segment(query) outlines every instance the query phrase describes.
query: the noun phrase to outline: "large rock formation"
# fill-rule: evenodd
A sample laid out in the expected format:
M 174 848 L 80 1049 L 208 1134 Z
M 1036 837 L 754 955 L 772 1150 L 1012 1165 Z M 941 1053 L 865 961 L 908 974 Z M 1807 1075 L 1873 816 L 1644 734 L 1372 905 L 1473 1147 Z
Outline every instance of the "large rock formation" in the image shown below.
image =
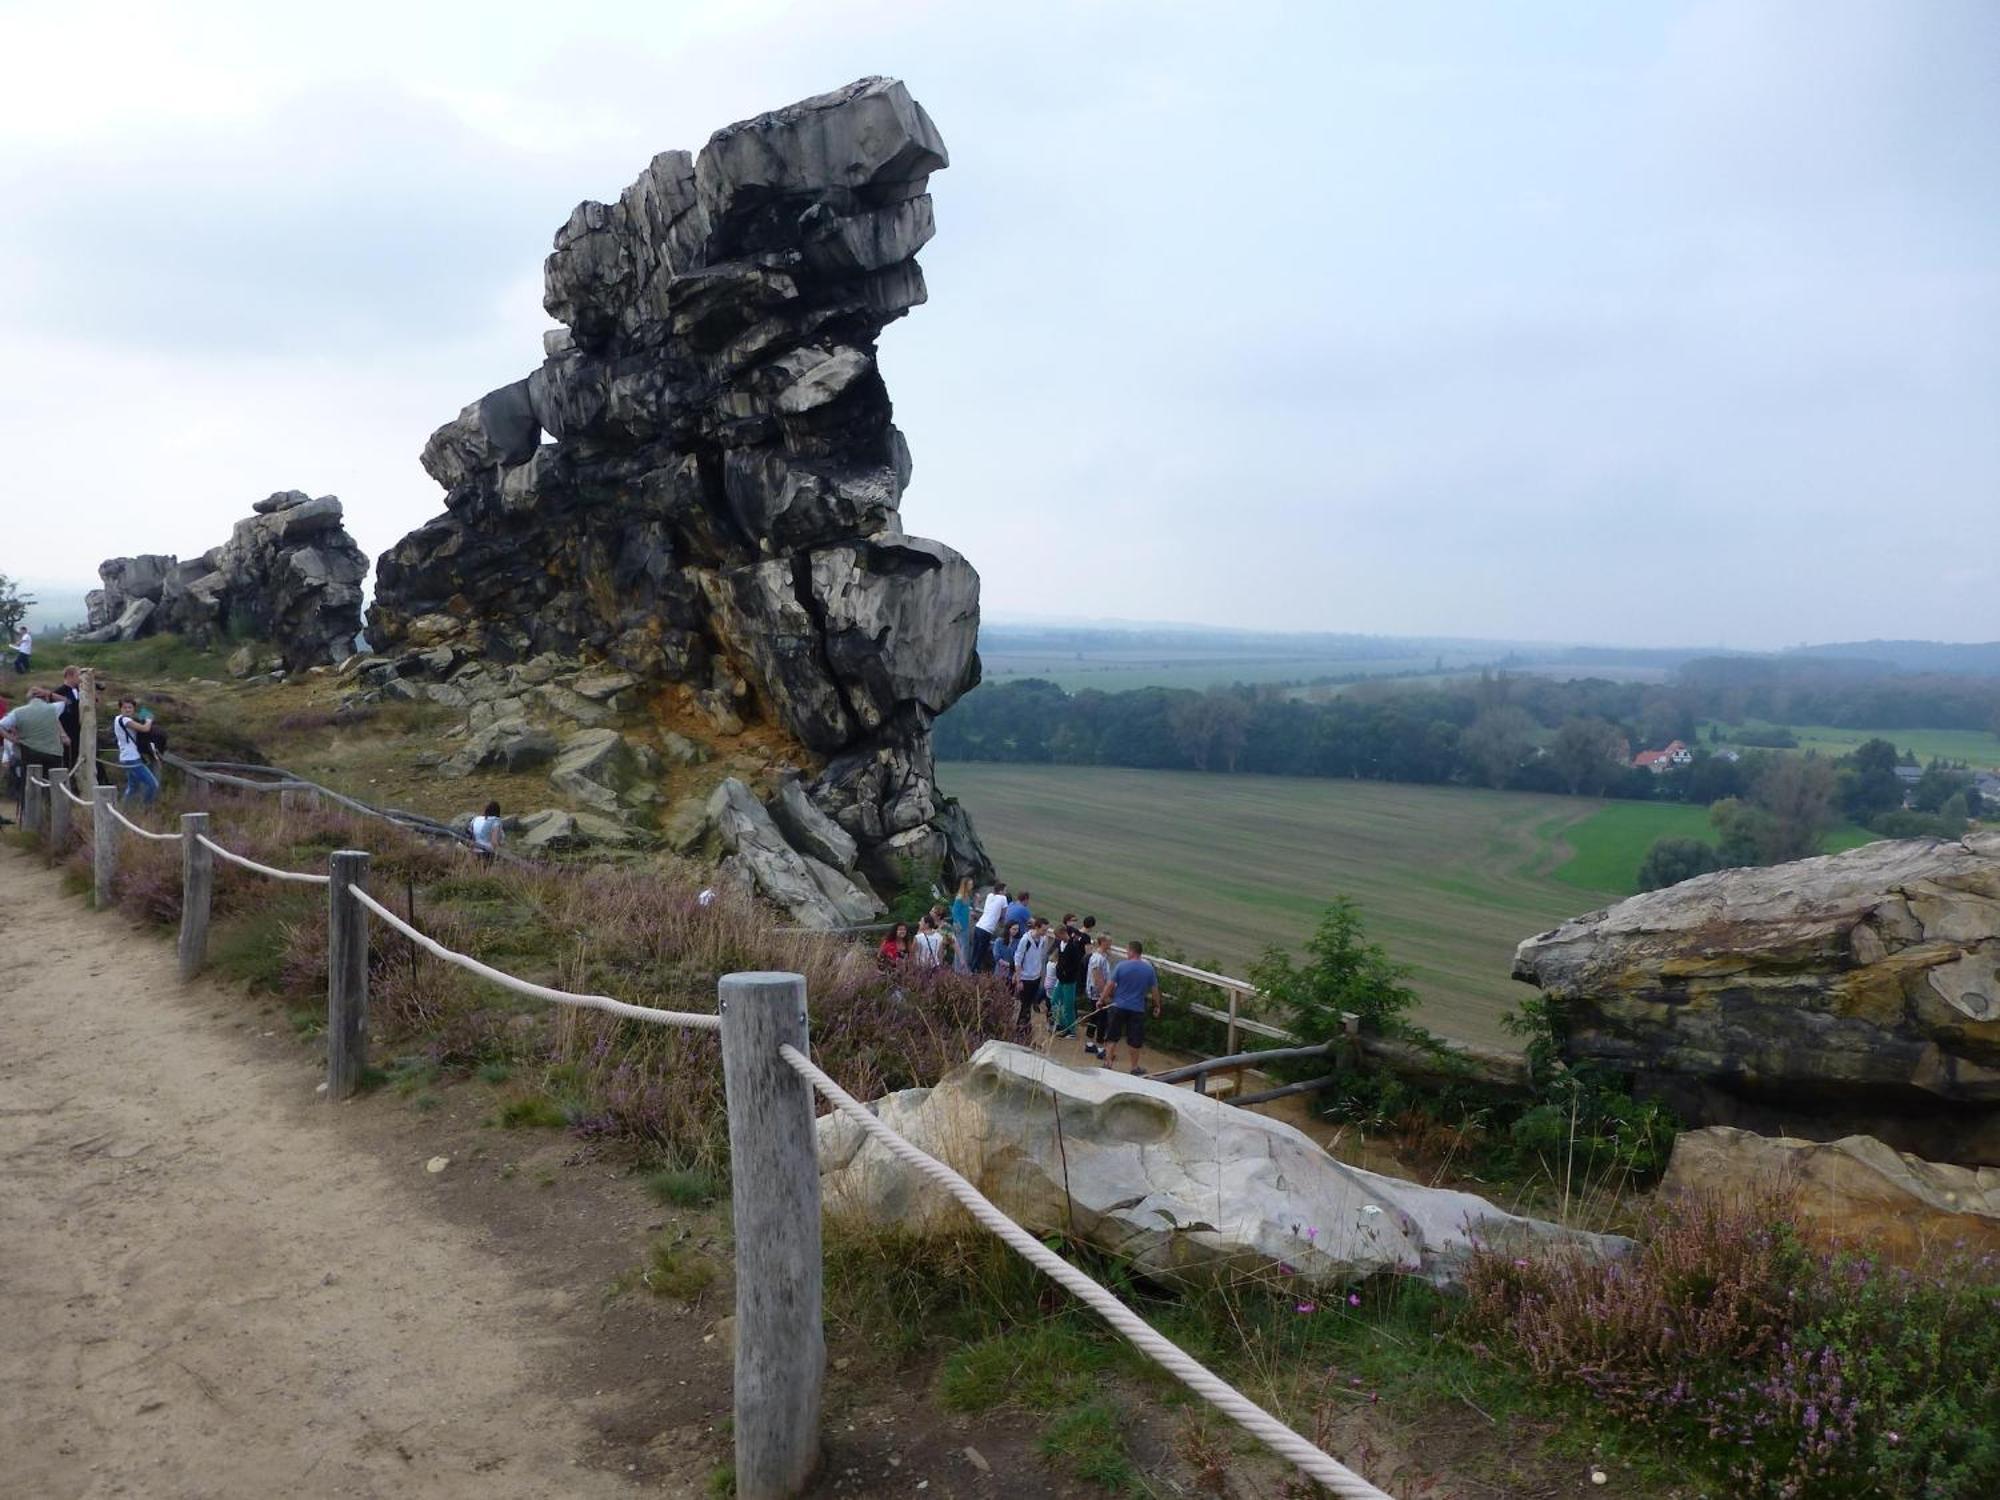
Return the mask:
M 1956 840 L 1882 841 L 1842 854 L 1707 875 L 1572 920 L 1520 944 L 1512 971 L 1556 1000 L 1570 1057 L 1599 1060 L 1629 1072 L 1642 1087 L 1665 1095 L 1696 1123 L 1731 1124 L 1823 1139 L 1859 1132 L 1935 1160 L 2000 1165 L 2000 832 Z
M 1776 1192 L 1790 1201 L 1796 1223 L 1815 1238 L 1830 1245 L 1857 1247 L 1913 1264 L 1959 1245 L 1978 1254 L 2000 1251 L 2000 1170 L 1935 1163 L 1896 1150 L 1869 1136 L 1850 1136 L 1828 1143 L 1759 1135 L 1726 1126 L 1684 1132 L 1677 1139 L 1661 1191 L 1753 1196 Z
M 862 869 L 884 886 L 906 858 L 954 876 L 986 865 L 966 818 L 936 792 L 928 726 L 977 680 L 978 575 L 949 547 L 903 534 L 898 514 L 911 463 L 875 359 L 879 330 L 926 298 L 915 254 L 934 232 L 927 178 L 948 161 L 936 128 L 899 82 L 873 78 L 719 131 L 700 153 L 663 152 L 614 203 L 583 202 L 557 234 L 545 268 L 545 308 L 565 326 L 545 336 L 546 359 L 530 376 L 480 398 L 431 436 L 421 461 L 446 491 L 446 510 L 381 557 L 369 636 L 385 649 L 448 644 L 496 665 L 552 653 L 633 673 L 662 713 L 703 715 L 718 734 L 774 725 L 810 772 L 806 792 L 858 844 Z
M 1139 1077 L 1065 1067 L 1030 1049 L 992 1040 L 934 1087 L 892 1093 L 870 1106 L 879 1118 L 917 1146 L 956 1168 L 1005 1212 L 1036 1233 L 1066 1235 L 1106 1250 L 1165 1280 L 1285 1279 L 1313 1292 L 1388 1271 L 1453 1282 L 1476 1246 L 1513 1249 L 1554 1244 L 1607 1258 L 1625 1253 L 1631 1242 L 1514 1216 L 1471 1194 L 1427 1187 L 1339 1163 L 1293 1126 L 1185 1089 Z M 841 1115 L 819 1120 L 819 1158 L 827 1211 L 917 1231 L 949 1230 L 965 1221 L 956 1204 Z
M 228 541 L 184 563 L 170 554 L 107 559 L 98 569 L 102 587 L 87 596 L 89 628 L 78 638 L 87 641 L 129 640 L 159 632 L 175 632 L 209 644 L 229 637 L 273 644 L 290 671 L 340 661 L 352 654 L 361 625 L 361 583 L 367 572 L 367 557 L 345 532 L 340 499 L 289 490 L 254 503 L 252 515 L 237 523 Z

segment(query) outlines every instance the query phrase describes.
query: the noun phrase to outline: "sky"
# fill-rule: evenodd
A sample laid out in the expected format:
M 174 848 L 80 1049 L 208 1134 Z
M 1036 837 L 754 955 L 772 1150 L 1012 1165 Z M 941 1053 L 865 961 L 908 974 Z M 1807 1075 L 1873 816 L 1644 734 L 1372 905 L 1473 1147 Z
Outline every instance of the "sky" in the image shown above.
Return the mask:
M 922 255 L 932 300 L 883 333 L 880 360 L 917 465 L 904 523 L 961 549 L 980 570 L 990 617 L 1167 619 L 1243 627 L 1755 647 L 1866 637 L 2000 638 L 2000 6 L 1984 0 L 1428 3 L 923 3 L 907 0 L 508 4 L 0 4 L 8 83 L 0 92 L 0 571 L 46 584 L 88 580 L 106 555 L 205 550 L 269 491 L 337 492 L 371 556 L 443 508 L 416 455 L 435 426 L 540 361 L 540 260 L 576 201 L 613 198 L 659 149 L 696 148 L 719 126 L 874 72 L 902 78 L 940 126 L 953 160 L 932 182 L 939 235 Z

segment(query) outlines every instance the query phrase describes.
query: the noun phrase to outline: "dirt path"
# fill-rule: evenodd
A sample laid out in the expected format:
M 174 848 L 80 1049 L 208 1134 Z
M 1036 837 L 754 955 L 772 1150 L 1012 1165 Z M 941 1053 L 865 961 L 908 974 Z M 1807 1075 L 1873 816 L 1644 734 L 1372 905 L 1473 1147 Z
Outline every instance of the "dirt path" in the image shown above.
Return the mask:
M 0 853 L 0 1434 L 0 1493 L 46 1497 L 140 1496 L 626 1496 L 640 1492 L 623 1474 L 592 1467 L 595 1433 L 563 1399 L 561 1302 L 522 1280 L 477 1233 L 426 1201 L 426 1182 L 346 1143 L 293 1049 L 282 1072 L 270 1067 L 268 1034 L 242 1027 L 242 996 L 175 981 L 170 947 L 58 894 L 55 879 L 18 853 Z

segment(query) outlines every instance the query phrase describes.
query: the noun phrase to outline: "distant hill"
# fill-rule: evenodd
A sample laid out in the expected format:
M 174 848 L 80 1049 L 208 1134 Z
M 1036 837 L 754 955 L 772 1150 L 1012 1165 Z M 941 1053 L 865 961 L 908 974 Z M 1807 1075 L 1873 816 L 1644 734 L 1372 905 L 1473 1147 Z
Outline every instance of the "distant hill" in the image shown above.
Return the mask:
M 1879 663 L 1902 671 L 1965 675 L 2000 675 L 2000 641 L 1981 643 L 1961 643 L 1912 640 L 1873 640 L 1802 646 L 1783 653 L 1789 657 L 1804 657 Z

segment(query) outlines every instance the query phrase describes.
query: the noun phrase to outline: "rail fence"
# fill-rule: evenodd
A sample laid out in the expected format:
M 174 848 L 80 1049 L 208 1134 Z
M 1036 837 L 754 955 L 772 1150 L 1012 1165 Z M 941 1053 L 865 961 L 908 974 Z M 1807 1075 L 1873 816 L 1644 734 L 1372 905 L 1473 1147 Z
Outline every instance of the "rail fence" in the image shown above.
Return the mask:
M 94 764 L 84 756 L 75 772 L 29 773 L 23 827 L 41 838 L 50 861 L 67 852 L 73 807 L 83 807 L 92 824 L 94 903 L 104 909 L 113 897 L 120 832 L 182 846 L 182 898 L 177 960 L 184 980 L 204 967 L 216 858 L 265 878 L 325 886 L 328 892 L 327 1097 L 331 1102 L 353 1096 L 366 1064 L 370 918 L 378 919 L 434 956 L 519 995 L 654 1024 L 720 1032 L 731 1155 L 732 1211 L 736 1260 L 736 1333 L 733 1422 L 736 1492 L 744 1500 L 790 1500 L 808 1488 L 819 1466 L 821 1409 L 826 1366 L 822 1317 L 823 1261 L 815 1095 L 960 1203 L 978 1223 L 1097 1313 L 1138 1349 L 1312 1480 L 1350 1500 L 1389 1500 L 1389 1496 L 1246 1397 L 1169 1340 L 1118 1298 L 1005 1213 L 960 1174 L 900 1136 L 811 1061 L 805 979 L 789 972 L 736 973 L 720 977 L 716 1013 L 670 1011 L 537 985 L 447 948 L 368 894 L 368 851 L 333 850 L 325 873 L 276 869 L 233 852 L 210 836 L 208 810 L 182 813 L 179 832 L 148 831 L 119 810 L 112 787 L 92 784 Z M 88 797 L 69 786 L 81 774 Z

